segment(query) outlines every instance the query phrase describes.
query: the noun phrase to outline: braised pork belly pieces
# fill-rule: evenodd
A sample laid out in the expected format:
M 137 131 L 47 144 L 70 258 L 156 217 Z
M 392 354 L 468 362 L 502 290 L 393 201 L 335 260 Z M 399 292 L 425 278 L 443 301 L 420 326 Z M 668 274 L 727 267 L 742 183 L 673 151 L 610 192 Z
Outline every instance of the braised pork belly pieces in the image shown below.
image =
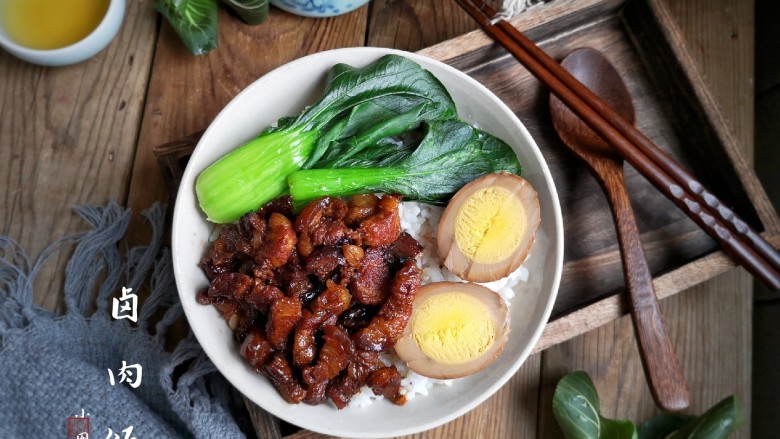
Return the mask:
M 222 226 L 219 235 L 200 265 L 211 284 L 197 296 L 198 303 L 214 305 L 227 322 L 240 346 L 240 354 L 255 371 L 268 377 L 285 400 L 291 403 L 321 404 L 329 399 L 341 410 L 364 385 L 399 405 L 406 401 L 399 391 L 401 376 L 395 366 L 387 366 L 379 358 L 379 353 L 391 349 L 401 335 L 412 313 L 412 303 L 421 283 L 421 274 L 415 259 L 423 247 L 411 236 L 400 229 L 399 196 L 356 195 L 347 201 L 338 198 L 324 197 L 307 204 L 296 217 L 289 197 L 277 198 L 255 212 L 247 213 L 235 224 Z

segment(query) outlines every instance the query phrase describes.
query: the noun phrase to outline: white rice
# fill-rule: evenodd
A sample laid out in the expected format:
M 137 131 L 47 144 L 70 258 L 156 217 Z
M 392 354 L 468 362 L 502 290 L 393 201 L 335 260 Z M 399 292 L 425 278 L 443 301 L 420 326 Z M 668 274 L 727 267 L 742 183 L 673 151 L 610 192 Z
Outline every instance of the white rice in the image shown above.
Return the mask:
M 416 395 L 427 396 L 434 385 L 451 386 L 455 380 L 443 380 L 428 378 L 408 369 L 403 361 L 392 351 L 380 353 L 380 359 L 386 366 L 395 365 L 402 377 L 400 393 L 406 397 L 407 401 L 414 399 Z M 371 389 L 367 386 L 363 386 L 358 393 L 353 396 L 348 405 L 350 407 L 364 407 L 384 398 L 382 395 L 375 395 Z
M 436 239 L 439 221 L 445 208 L 417 202 L 403 202 L 400 206 L 400 214 L 401 228 L 417 240 L 423 247 L 420 263 L 422 271 L 422 285 L 441 281 L 466 282 L 443 267 L 443 262 L 439 255 Z M 425 396 L 437 385 L 451 386 L 455 380 L 440 380 L 428 378 L 409 370 L 393 351 L 382 353 L 380 359 L 387 365 L 395 365 L 403 378 L 400 392 L 409 400 L 414 399 L 416 395 Z M 528 271 L 522 264 L 518 269 L 505 278 L 492 282 L 481 284 L 496 292 L 509 307 L 514 294 L 514 287 L 528 279 Z M 380 395 L 375 395 L 369 387 L 365 386 L 350 400 L 349 407 L 364 407 L 384 397 Z
M 403 202 L 400 206 L 400 212 L 401 228 L 415 238 L 424 248 L 421 259 L 422 277 L 423 285 L 440 281 L 466 282 L 443 266 L 443 262 L 438 253 L 438 248 L 436 239 L 440 218 L 445 208 L 416 202 Z M 528 271 L 523 265 L 506 277 L 493 282 L 481 284 L 498 293 L 508 306 L 515 294 L 513 288 L 521 282 L 525 282 L 528 277 Z

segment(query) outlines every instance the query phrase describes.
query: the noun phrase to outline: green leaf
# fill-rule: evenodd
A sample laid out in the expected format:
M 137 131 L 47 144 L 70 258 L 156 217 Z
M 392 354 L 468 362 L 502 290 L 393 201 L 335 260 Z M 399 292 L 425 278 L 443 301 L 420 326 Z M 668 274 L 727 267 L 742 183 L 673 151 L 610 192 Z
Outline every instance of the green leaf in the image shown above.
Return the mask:
M 625 420 L 614 420 L 601 417 L 601 426 L 602 428 L 600 437 L 606 439 L 637 439 L 638 437 L 636 427 L 631 421 Z
M 600 404 L 597 392 L 590 378 L 585 372 L 579 371 L 567 375 L 560 380 L 556 388 L 553 400 L 553 413 L 567 439 L 637 439 L 637 432 L 634 424 L 626 420 L 613 420 L 602 417 L 600 413 Z
M 432 122 L 426 135 L 416 150 L 400 166 L 406 170 L 405 178 L 386 182 L 383 192 L 399 193 L 413 199 L 434 203 L 443 203 L 455 192 L 469 182 L 483 175 L 505 171 L 520 175 L 521 167 L 513 150 L 501 140 L 477 129 L 462 121 L 452 120 L 441 122 Z
M 670 439 L 722 439 L 728 437 L 735 429 L 741 425 L 743 421 L 738 401 L 734 396 L 730 396 L 721 401 L 699 417 L 690 421 L 681 428 L 667 437 Z
M 500 172 L 521 173 L 521 167 L 513 150 L 506 143 L 459 120 L 429 121 L 426 134 L 415 148 L 390 142 L 386 140 L 335 162 L 340 167 L 333 169 L 310 169 L 293 172 L 288 178 L 291 196 L 296 204 L 325 195 L 344 196 L 360 193 L 382 192 L 400 194 L 411 199 L 432 203 L 441 204 L 467 183 L 483 175 Z M 320 164 L 333 165 L 331 161 L 315 164 L 315 168 L 320 168 Z
M 675 413 L 662 413 L 653 417 L 639 425 L 637 430 L 639 439 L 664 439 L 670 434 L 681 428 L 690 421 L 697 418 L 695 416 Z
M 381 104 L 394 113 L 404 112 L 419 105 L 421 101 L 432 104 L 420 116 L 422 120 L 446 119 L 456 115 L 455 105 L 446 89 L 432 74 L 413 61 L 399 55 L 385 55 L 364 68 L 356 68 L 343 64 L 337 64 L 331 70 L 328 76 L 326 89 L 323 98 L 301 114 L 296 124 L 309 124 L 311 128 L 323 130 L 326 126 L 332 126 L 334 119 L 362 103 L 382 99 Z M 363 121 L 358 126 L 367 127 L 367 123 Z
M 198 55 L 203 54 L 217 47 L 217 6 L 215 0 L 156 0 L 155 7 L 170 23 L 192 54 Z
M 237 13 L 242 20 L 248 24 L 253 25 L 261 24 L 267 19 L 269 4 L 268 0 L 221 0 Z
M 412 100 L 402 99 L 407 105 L 386 105 L 391 101 L 396 104 L 403 101 L 395 96 L 386 96 L 375 100 L 362 103 L 352 109 L 350 116 L 342 119 L 324 135 L 321 141 L 323 157 L 313 155 L 309 162 L 320 168 L 332 168 L 343 167 L 349 162 L 351 158 L 370 146 L 373 150 L 375 145 L 387 142 L 389 138 L 417 129 L 424 120 L 425 114 L 431 104 L 427 102 L 421 102 L 414 107 Z
M 316 145 L 314 152 L 304 167 L 308 168 L 321 161 L 333 162 L 356 153 L 375 144 L 382 139 L 417 129 L 422 122 L 449 119 L 457 116 L 455 105 L 446 89 L 432 74 L 413 61 L 399 55 L 386 55 L 363 68 L 356 68 L 343 64 L 337 64 L 331 70 L 328 76 L 325 93 L 322 99 L 307 109 L 293 124 L 308 129 L 316 129 L 323 133 Z

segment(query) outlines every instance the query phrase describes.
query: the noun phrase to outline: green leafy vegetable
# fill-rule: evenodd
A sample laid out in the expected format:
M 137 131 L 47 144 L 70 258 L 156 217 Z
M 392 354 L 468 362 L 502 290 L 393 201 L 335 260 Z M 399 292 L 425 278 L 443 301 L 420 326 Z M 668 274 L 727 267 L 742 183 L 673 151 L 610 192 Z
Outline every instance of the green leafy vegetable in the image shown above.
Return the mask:
M 167 19 L 191 53 L 195 55 L 201 55 L 217 47 L 218 42 L 217 21 L 217 0 L 157 0 L 154 7 Z M 269 4 L 268 0 L 224 0 L 222 1 L 235 11 L 244 22 L 253 25 L 263 23 L 267 17 Z
M 456 117 L 455 106 L 445 88 L 434 76 L 412 61 L 398 55 L 386 55 L 364 68 L 354 68 L 340 63 L 331 69 L 323 97 L 297 117 L 286 117 L 279 120 L 276 127 L 268 129 L 257 138 L 230 153 L 203 171 L 196 181 L 196 193 L 201 207 L 211 221 L 223 223 L 234 221 L 247 212 L 257 208 L 286 190 L 288 174 L 298 169 L 311 166 L 321 159 L 331 160 L 348 150 L 350 155 L 358 154 L 374 145 L 386 145 L 383 139 L 417 129 L 422 122 Z
M 591 439 L 626 438 L 634 439 L 638 437 L 634 424 L 626 420 L 614 420 L 602 417 L 600 413 L 600 404 L 597 392 L 593 383 L 586 373 L 579 371 L 567 375 L 560 380 L 556 388 L 553 400 L 553 413 L 564 434 L 567 439 Z
M 741 424 L 739 405 L 733 396 L 724 399 L 699 417 L 682 414 L 662 413 L 646 421 L 637 428 L 629 420 L 614 420 L 601 417 L 599 400 L 596 390 L 589 376 L 584 372 L 579 371 L 567 375 L 558 382 L 553 399 L 553 413 L 567 439 L 724 439 Z
M 222 1 L 235 11 L 244 22 L 253 25 L 259 24 L 265 21 L 268 15 L 268 10 L 269 4 L 268 0 L 224 0 Z
M 196 55 L 205 53 L 217 47 L 217 6 L 214 0 L 157 0 L 154 7 L 168 20 L 189 50 Z
M 326 90 L 322 99 L 310 107 L 292 124 L 319 131 L 323 135 L 307 165 L 311 166 L 323 157 L 336 141 L 338 149 L 327 156 L 339 155 L 345 148 L 355 153 L 385 137 L 397 135 L 415 129 L 424 121 L 449 119 L 457 115 L 455 105 L 445 87 L 429 72 L 407 58 L 395 55 L 386 55 L 365 68 L 354 68 L 345 64 L 336 64 L 328 75 Z
M 296 132 L 278 131 L 258 137 L 223 157 L 201 173 L 196 181 L 195 189 L 201 207 L 211 221 L 218 223 L 228 223 L 236 220 L 249 211 L 254 210 L 284 192 L 287 188 L 285 179 L 278 176 L 286 176 L 291 172 L 300 168 L 313 149 L 315 136 L 314 132 Z
M 696 419 L 696 416 L 674 413 L 661 413 L 649 419 L 638 426 L 637 431 L 640 439 L 661 439 L 665 438 L 670 434 L 678 430 L 692 420 Z
M 730 396 L 721 401 L 699 417 L 691 420 L 671 435 L 665 436 L 669 439 L 722 439 L 728 437 L 742 422 L 741 414 L 739 408 L 739 404 L 734 396 Z
M 331 169 L 310 169 L 293 172 L 288 178 L 291 196 L 297 205 L 324 195 L 345 196 L 360 193 L 383 192 L 401 194 L 412 199 L 433 203 L 441 203 L 467 183 L 482 175 L 504 171 L 519 174 L 521 167 L 514 152 L 506 143 L 459 120 L 428 122 L 427 133 L 410 155 L 404 146 L 385 142 L 380 144 L 378 148 L 369 148 L 333 161 L 327 162 Z

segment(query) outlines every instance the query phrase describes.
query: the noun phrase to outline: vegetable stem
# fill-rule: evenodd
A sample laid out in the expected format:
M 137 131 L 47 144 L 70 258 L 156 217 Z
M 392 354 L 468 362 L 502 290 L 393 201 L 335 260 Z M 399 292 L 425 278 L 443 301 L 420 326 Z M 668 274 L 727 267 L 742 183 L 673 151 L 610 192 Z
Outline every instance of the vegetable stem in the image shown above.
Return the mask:
M 306 202 L 325 195 L 339 197 L 353 195 L 359 193 L 371 192 L 373 188 L 379 188 L 383 182 L 401 177 L 407 173 L 404 169 L 396 168 L 346 168 L 342 169 L 311 169 L 304 172 L 292 172 L 287 179 L 291 196 L 297 203 Z
M 362 193 L 383 192 L 402 195 L 407 198 L 432 203 L 444 203 L 450 196 L 467 183 L 485 174 L 507 172 L 520 175 L 522 170 L 514 152 L 506 143 L 459 120 L 426 122 L 426 135 L 417 144 L 410 147 L 378 144 L 353 153 L 346 149 L 341 158 L 331 161 L 325 160 L 315 164 L 316 169 L 305 169 L 296 171 L 287 178 L 293 203 L 297 205 L 323 195 L 344 196 Z
M 254 210 L 283 193 L 287 188 L 286 176 L 292 172 L 300 169 L 311 153 L 318 135 L 317 131 L 281 130 L 259 136 L 217 161 L 202 172 L 196 180 L 195 189 L 201 207 L 211 222 L 224 223 L 235 221 L 247 212 Z

